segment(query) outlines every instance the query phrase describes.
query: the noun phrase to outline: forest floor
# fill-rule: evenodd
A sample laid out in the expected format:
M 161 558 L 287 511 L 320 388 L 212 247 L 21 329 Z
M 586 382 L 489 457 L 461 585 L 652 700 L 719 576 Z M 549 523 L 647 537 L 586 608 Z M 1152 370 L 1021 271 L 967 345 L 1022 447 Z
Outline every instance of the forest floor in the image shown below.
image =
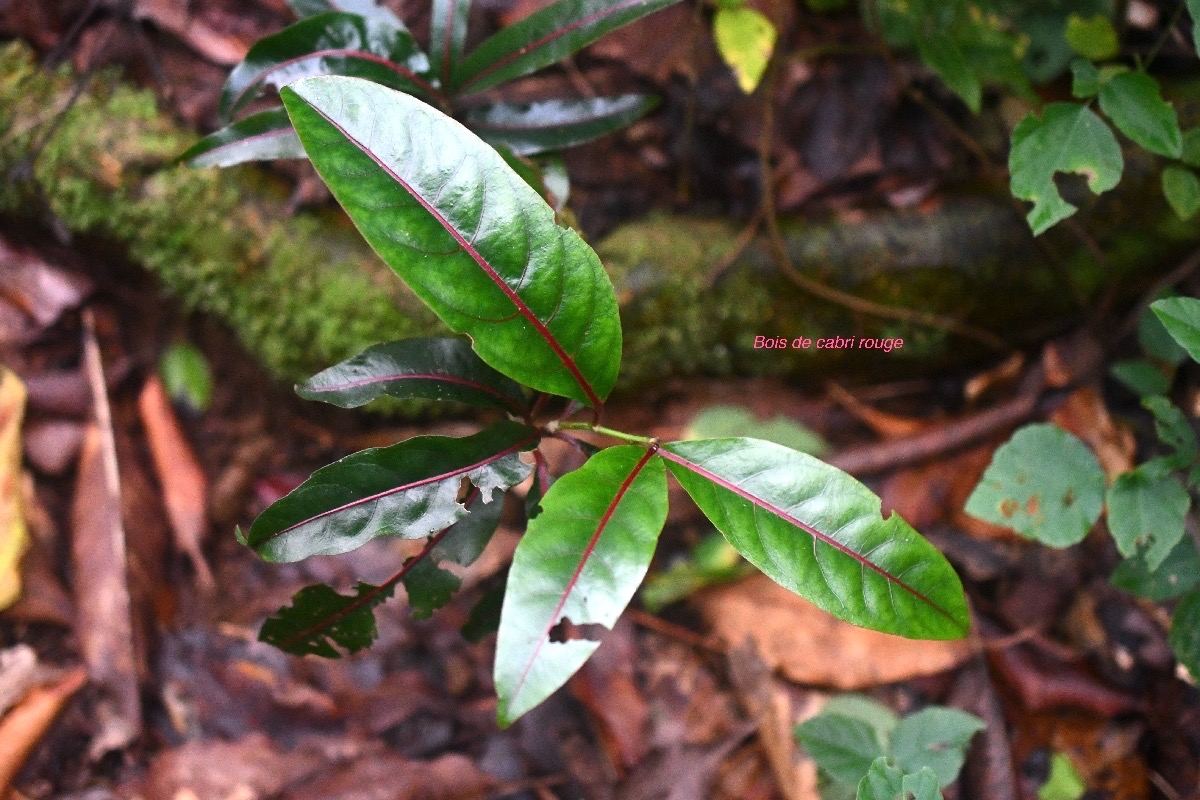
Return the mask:
M 489 550 L 463 575 L 463 591 L 429 620 L 413 620 L 402 596 L 378 609 L 379 642 L 340 661 L 289 656 L 256 640 L 261 621 L 314 580 L 341 587 L 386 578 L 409 553 L 395 542 L 378 540 L 352 553 L 286 565 L 265 564 L 232 534 L 325 462 L 419 433 L 471 432 L 471 418 L 412 423 L 309 404 L 269 378 L 217 320 L 187 314 L 107 243 L 29 231 L 0 220 L 0 363 L 19 374 L 28 392 L 19 482 L 31 543 L 20 565 L 21 598 L 0 615 L 0 798 L 179 800 L 374 800 L 455 798 L 669 800 L 817 798 L 818 773 L 792 731 L 840 692 L 863 692 L 903 714 L 937 703 L 982 717 L 960 781 L 944 790 L 948 798 L 1036 798 L 1055 754 L 1067 754 L 1093 798 L 1200 798 L 1200 691 L 1176 666 L 1166 635 L 1167 611 L 1113 588 L 1107 579 L 1119 557 L 1102 525 L 1078 546 L 1054 551 L 967 516 L 961 507 L 1010 426 L 973 428 L 982 412 L 1052 393 L 1053 403 L 1028 403 L 1024 419 L 1046 417 L 1086 440 L 1110 475 L 1130 467 L 1148 443 L 1149 422 L 1132 395 L 1097 375 L 1095 338 L 1084 328 L 1006 360 L 955 373 L 882 384 L 797 383 L 772 379 L 674 379 L 606 410 L 609 424 L 667 438 L 685 437 L 700 413 L 736 405 L 751 412 L 750 428 L 784 418 L 820 435 L 832 455 L 945 552 L 963 578 L 974 613 L 973 637 L 960 643 L 913 642 L 840 624 L 759 575 L 726 581 L 651 612 L 638 600 L 567 687 L 507 730 L 497 730 L 491 672 L 494 636 L 472 644 L 460 632 L 476 602 L 503 578 L 523 521 L 520 503 L 511 501 Z M 757 209 L 764 94 L 744 97 L 717 58 L 701 13 L 685 2 L 601 42 L 569 66 L 528 82 L 526 91 L 642 90 L 662 96 L 663 108 L 625 132 L 567 154 L 574 210 L 589 236 L 661 207 L 750 221 Z M 937 209 L 945 187 L 985 171 L 938 116 L 911 99 L 900 84 L 928 80 L 911 64 L 852 54 L 817 67 L 782 70 L 767 97 L 784 136 L 775 154 L 778 211 L 856 215 L 878 207 Z M 0 5 L 0 36 L 30 41 L 49 63 L 69 61 L 80 71 L 111 63 L 159 94 L 167 111 L 200 132 L 216 128 L 216 102 L 228 69 L 254 40 L 291 21 L 284 0 L 209 1 L 184 14 L 169 0 L 111 3 L 78 1 Z M 156 373 L 161 354 L 180 340 L 196 345 L 212 367 L 212 402 L 203 413 L 165 400 Z M 672 512 L 651 574 L 686 568 L 688 552 L 713 531 L 674 485 Z M 780 1 L 794 48 L 863 36 L 854 15 L 815 16 Z M 276 167 L 295 184 L 300 205 L 330 202 L 306 166 Z M 1175 383 L 1186 408 L 1200 407 L 1200 374 L 1193 369 Z M 480 26 L 525 15 L 537 2 L 481 13 Z M 426 3 L 394 4 L 421 38 Z M 571 450 L 548 453 L 559 470 L 579 466 Z M 0 444 L 13 413 L 0 396 Z M 1102 326 L 1137 318 L 1140 308 L 1124 308 Z M 1200 294 L 1197 279 L 1179 273 L 1183 292 Z

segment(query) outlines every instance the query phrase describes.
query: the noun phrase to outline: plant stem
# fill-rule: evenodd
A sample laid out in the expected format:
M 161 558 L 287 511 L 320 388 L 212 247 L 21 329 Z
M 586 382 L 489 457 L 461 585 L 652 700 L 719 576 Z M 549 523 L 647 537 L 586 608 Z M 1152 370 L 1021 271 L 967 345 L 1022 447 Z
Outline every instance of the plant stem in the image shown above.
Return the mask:
M 588 430 L 614 438 L 633 443 L 647 446 L 651 446 L 656 442 L 653 438 L 631 434 L 585 422 L 569 422 L 558 422 L 552 429 L 549 425 L 548 428 L 552 433 L 556 430 Z

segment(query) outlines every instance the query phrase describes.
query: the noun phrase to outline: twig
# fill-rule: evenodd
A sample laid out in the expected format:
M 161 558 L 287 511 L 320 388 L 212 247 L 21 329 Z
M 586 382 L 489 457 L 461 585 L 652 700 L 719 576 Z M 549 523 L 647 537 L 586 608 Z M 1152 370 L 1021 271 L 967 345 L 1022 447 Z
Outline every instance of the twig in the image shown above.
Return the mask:
M 704 636 L 679 625 L 669 622 L 640 609 L 634 608 L 628 608 L 625 613 L 635 624 L 654 632 L 696 648 L 713 653 L 722 654 L 727 650 L 711 637 Z

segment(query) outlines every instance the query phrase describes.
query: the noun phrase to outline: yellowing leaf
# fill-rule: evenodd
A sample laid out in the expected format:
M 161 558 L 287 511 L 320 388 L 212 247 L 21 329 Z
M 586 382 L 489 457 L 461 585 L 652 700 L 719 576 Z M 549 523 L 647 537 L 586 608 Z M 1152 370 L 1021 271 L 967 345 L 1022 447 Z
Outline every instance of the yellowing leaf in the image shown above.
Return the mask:
M 21 502 L 21 443 L 20 434 L 24 411 L 26 395 L 25 387 L 15 374 L 0 367 L 0 609 L 8 607 L 16 600 L 20 590 L 19 560 L 25 547 L 26 531 Z
M 721 8 L 714 17 L 714 37 L 721 56 L 734 72 L 739 86 L 743 92 L 750 94 L 756 89 L 764 73 L 773 52 L 777 34 L 774 25 L 762 14 L 750 8 L 742 6 L 735 8 Z

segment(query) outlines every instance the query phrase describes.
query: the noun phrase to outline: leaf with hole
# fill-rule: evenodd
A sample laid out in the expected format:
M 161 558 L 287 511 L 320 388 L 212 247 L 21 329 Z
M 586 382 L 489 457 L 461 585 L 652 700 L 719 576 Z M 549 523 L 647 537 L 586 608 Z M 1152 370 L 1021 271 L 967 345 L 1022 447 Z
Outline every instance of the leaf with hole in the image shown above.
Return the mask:
M 660 449 L 672 473 L 704 513 L 744 557 L 778 583 L 839 618 L 864 627 L 913 638 L 948 639 L 965 636 L 970 623 L 960 581 L 942 554 L 898 516 L 881 517 L 881 499 L 851 476 L 815 458 L 769 442 L 744 437 L 671 443 Z
M 1158 300 L 1151 304 L 1151 309 L 1171 336 L 1188 354 L 1195 361 L 1200 362 L 1200 299 L 1184 297 L 1176 297 Z
M 394 584 L 379 586 L 358 582 L 352 595 L 342 595 L 329 586 L 318 584 L 303 588 L 293 596 L 291 605 L 281 608 L 263 624 L 258 639 L 295 655 L 317 655 L 328 658 L 340 658 L 343 652 L 354 653 L 370 646 L 378 636 L 373 609 L 394 594 Z
M 364 80 L 323 76 L 297 81 L 281 94 L 312 163 L 375 251 L 453 331 L 471 336 L 476 353 L 494 369 L 530 387 L 598 406 L 614 385 L 620 361 L 621 335 L 615 292 L 597 256 L 575 231 L 556 225 L 552 209 L 488 145 L 458 123 L 416 99 Z
M 657 99 L 646 95 L 627 94 L 617 96 L 574 99 L 555 99 L 522 103 L 497 102 L 468 111 L 464 119 L 471 129 L 487 142 L 505 146 L 518 155 L 529 155 L 564 149 L 588 142 L 624 127 L 643 116 L 657 105 Z
M 501 30 L 484 41 L 463 59 L 453 73 L 452 86 L 462 92 L 481 91 L 530 73 L 566 58 L 602 36 L 658 10 L 673 4 L 679 0 L 560 0 Z
M 1085 176 L 1090 190 L 1097 195 L 1108 191 L 1118 183 L 1124 167 L 1123 157 L 1118 143 L 1110 128 L 1093 112 L 1083 105 L 1072 103 L 1050 103 L 1039 117 L 1030 113 L 1013 130 L 1009 162 L 1012 193 L 1018 198 L 1032 202 L 1034 206 L 1027 215 L 1027 221 L 1036 236 L 1077 211 L 1077 207 L 1064 200 L 1054 182 L 1055 175 L 1060 172 L 1077 173 Z
M 222 91 L 219 109 L 222 118 L 227 120 L 249 103 L 267 86 L 278 88 L 305 76 L 328 75 L 352 76 L 367 79 L 402 91 L 426 95 L 434 94 L 428 58 L 418 47 L 410 32 L 401 25 L 349 13 L 331 12 L 304 19 L 278 33 L 260 40 L 250 48 L 245 59 L 232 70 Z
M 495 664 L 495 683 L 499 700 L 498 723 L 505 727 L 550 695 L 581 667 L 600 644 L 586 633 L 588 625 L 611 629 L 637 589 L 648 570 L 667 511 L 667 483 L 661 458 L 639 446 L 616 446 L 597 453 L 579 469 L 558 479 L 542 499 L 542 512 L 531 521 L 514 555 L 500 621 Z M 552 631 L 567 623 L 582 631 L 583 637 L 552 641 Z
M 343 408 L 358 407 L 385 395 L 401 399 L 419 398 L 462 403 L 473 406 L 498 408 L 518 415 L 522 414 L 527 403 L 519 386 L 481 361 L 465 339 L 453 337 L 431 337 L 402 340 L 373 346 L 353 357 L 319 373 L 295 389 L 301 398 L 327 402 Z
M 1056 547 L 1066 547 L 1080 542 L 1098 519 L 1102 510 L 1105 490 L 1105 475 L 1092 452 L 1077 438 L 1051 423 L 1024 426 L 1006 443 L 997 449 L 981 480 L 968 499 L 965 509 L 968 514 L 991 523 L 1008 527 L 1025 537 Z
M 305 154 L 283 108 L 276 108 L 250 115 L 205 137 L 179 156 L 176 160 L 188 163 L 191 167 L 226 167 L 251 161 L 304 158 Z
M 1120 474 L 1108 488 L 1106 505 L 1108 525 L 1120 553 L 1127 557 L 1139 555 L 1151 570 L 1157 569 L 1184 535 L 1184 523 L 1191 501 L 1186 489 L 1178 479 L 1169 474 L 1152 474 L 1142 467 Z
M 458 498 L 464 478 L 481 491 L 486 501 L 497 502 L 492 494 L 497 488 L 504 492 L 529 476 L 529 467 L 521 462 L 517 453 L 534 448 L 538 438 L 536 430 L 505 420 L 464 439 L 436 436 L 417 437 L 392 446 L 361 451 L 315 471 L 309 479 L 263 512 L 239 539 L 266 559 L 279 562 L 295 561 L 314 555 L 331 555 L 351 551 L 373 538 L 385 535 L 420 540 L 450 525 L 468 513 Z
M 1157 80 L 1143 72 L 1127 72 L 1115 76 L 1104 85 L 1099 93 L 1099 103 L 1101 108 L 1119 130 L 1133 141 L 1154 153 L 1178 159 L 1182 150 L 1182 135 L 1175 110 L 1170 104 L 1162 99 Z

